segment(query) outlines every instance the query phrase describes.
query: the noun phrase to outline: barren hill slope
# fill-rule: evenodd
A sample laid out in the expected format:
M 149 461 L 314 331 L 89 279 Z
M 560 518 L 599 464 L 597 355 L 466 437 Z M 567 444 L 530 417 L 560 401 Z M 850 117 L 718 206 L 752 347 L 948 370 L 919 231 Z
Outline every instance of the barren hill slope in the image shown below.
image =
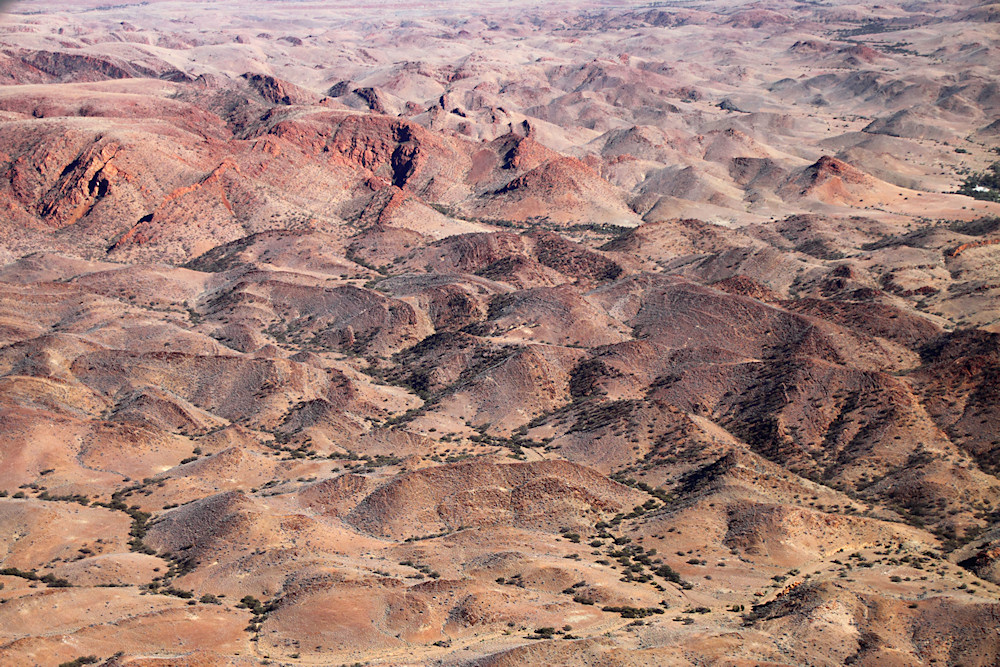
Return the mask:
M 4 4 L 0 24 L 0 664 L 123 667 L 293 665 L 996 665 L 1000 619 L 1000 211 L 996 5 L 969 0 L 857 2 L 550 3 L 488 0 L 459 10 L 447 3 L 123 2 L 24 0 Z

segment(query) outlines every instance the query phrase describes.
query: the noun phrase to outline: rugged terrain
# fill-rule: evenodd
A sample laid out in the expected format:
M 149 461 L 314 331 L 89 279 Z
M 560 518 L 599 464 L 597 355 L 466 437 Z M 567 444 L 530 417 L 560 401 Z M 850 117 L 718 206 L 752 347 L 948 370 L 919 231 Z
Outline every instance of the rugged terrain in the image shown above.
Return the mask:
M 1000 158 L 1000 5 L 973 2 L 676 2 L 480 3 L 470 12 L 446 3 L 210 2 L 30 0 L 6 5 L 0 23 L 0 664 L 134 667 L 279 665 L 997 665 L 1000 661 L 1000 208 L 989 167 Z

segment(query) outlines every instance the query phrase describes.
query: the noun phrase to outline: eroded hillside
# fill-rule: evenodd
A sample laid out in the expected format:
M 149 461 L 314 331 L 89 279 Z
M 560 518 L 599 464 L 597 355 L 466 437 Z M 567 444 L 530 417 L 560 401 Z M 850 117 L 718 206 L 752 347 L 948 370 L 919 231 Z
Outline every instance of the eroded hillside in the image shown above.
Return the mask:
M 981 178 L 1000 153 L 999 6 L 957 2 L 819 3 L 484 3 L 464 14 L 445 4 L 255 3 L 148 2 L 132 5 L 26 1 L 7 6 L 0 25 L 0 664 L 212 667 L 216 665 L 997 665 L 1000 655 L 1000 207 Z

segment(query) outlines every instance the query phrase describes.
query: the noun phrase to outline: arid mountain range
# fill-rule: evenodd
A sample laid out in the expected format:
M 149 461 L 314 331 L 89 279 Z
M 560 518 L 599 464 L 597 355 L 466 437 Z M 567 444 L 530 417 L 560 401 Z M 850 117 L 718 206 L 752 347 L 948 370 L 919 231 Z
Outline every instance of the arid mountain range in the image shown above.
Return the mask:
M 873 5 L 836 0 L 609 2 L 305 2 L 28 0 L 6 4 L 0 17 L 0 666 L 237 667 L 256 665 L 887 666 L 1000 665 L 1000 195 L 988 173 L 1000 157 L 1000 4 L 889 0 Z

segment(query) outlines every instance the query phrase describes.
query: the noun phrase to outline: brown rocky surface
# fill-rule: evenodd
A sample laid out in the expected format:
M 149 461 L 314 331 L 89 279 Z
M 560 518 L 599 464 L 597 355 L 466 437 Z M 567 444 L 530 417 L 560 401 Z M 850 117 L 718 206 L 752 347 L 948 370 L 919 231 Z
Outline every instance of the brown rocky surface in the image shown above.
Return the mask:
M 1000 660 L 1000 209 L 994 188 L 959 189 L 998 159 L 997 5 L 972 0 L 857 2 L 546 3 L 353 3 L 123 2 L 22 0 L 0 6 L 0 665 L 132 667 L 302 665 L 994 665 Z

